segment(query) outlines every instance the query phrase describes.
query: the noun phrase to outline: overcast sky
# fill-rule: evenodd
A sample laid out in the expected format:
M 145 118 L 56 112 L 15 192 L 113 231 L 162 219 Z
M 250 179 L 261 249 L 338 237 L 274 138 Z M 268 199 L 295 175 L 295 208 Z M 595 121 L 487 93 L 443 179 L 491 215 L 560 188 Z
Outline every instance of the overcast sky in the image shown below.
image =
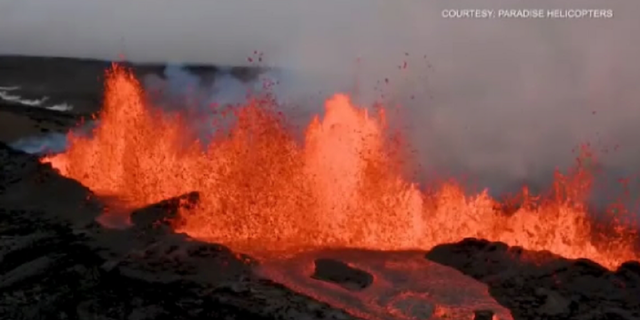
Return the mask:
M 427 165 L 455 165 L 490 175 L 524 179 L 541 171 L 572 161 L 571 146 L 586 141 L 612 145 L 619 144 L 622 151 L 608 160 L 611 165 L 633 171 L 640 169 L 640 151 L 637 140 L 640 134 L 640 0 L 585 0 L 541 1 L 507 0 L 502 1 L 368 0 L 6 0 L 0 0 L 0 53 L 75 56 L 114 59 L 120 54 L 137 61 L 205 62 L 220 64 L 247 64 L 247 58 L 255 50 L 264 52 L 266 63 L 302 70 L 317 88 L 337 88 L 353 81 L 356 57 L 363 57 L 358 70 L 365 94 L 372 96 L 374 83 L 386 78 L 391 81 L 386 90 L 408 109 L 407 125 L 413 142 Z M 442 19 L 442 9 L 486 9 L 526 8 L 613 9 L 614 17 L 610 19 Z M 405 61 L 408 69 L 397 70 Z
M 516 36 L 524 43 L 548 45 L 567 40 L 562 37 L 570 30 L 579 38 L 595 41 L 598 35 L 615 35 L 621 45 L 636 37 L 631 28 L 640 26 L 637 17 L 640 4 L 633 1 L 597 1 L 589 0 L 545 1 L 546 5 L 524 6 L 517 3 L 533 3 L 520 0 L 487 0 L 445 1 L 321 0 L 237 0 L 233 1 L 217 0 L 108 0 L 1 0 L 0 5 L 0 53 L 46 54 L 114 58 L 123 51 L 133 60 L 182 60 L 223 63 L 244 63 L 246 57 L 254 50 L 261 50 L 273 57 L 317 50 L 323 55 L 361 54 L 369 50 L 385 53 L 399 51 L 425 52 L 432 47 L 480 41 L 491 43 L 500 40 L 513 41 Z M 615 10 L 615 18 L 604 21 L 537 20 L 533 22 L 501 19 L 464 21 L 441 19 L 441 10 L 453 8 L 469 9 L 474 8 L 500 9 L 515 8 L 544 8 L 599 8 Z

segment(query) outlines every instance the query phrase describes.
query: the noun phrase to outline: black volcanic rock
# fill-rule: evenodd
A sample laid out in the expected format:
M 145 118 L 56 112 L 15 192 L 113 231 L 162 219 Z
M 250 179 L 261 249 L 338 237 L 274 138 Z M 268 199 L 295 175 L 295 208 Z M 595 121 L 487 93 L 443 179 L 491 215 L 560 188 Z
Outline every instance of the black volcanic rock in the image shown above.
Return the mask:
M 348 290 L 357 291 L 362 290 L 368 287 L 372 284 L 374 279 L 373 276 L 365 271 L 351 267 L 345 263 L 334 259 L 317 259 L 315 262 L 315 270 L 311 277 L 315 279 L 337 284 Z
M 200 196 L 198 192 L 191 192 L 186 194 L 159 202 L 155 204 L 136 210 L 131 213 L 131 221 L 136 227 L 141 228 L 157 227 L 163 225 L 167 225 L 178 218 L 177 214 L 180 208 L 192 208 L 199 202 Z
M 493 320 L 494 312 L 490 310 L 476 310 L 474 313 L 474 319 L 472 320 Z
M 457 243 L 437 246 L 426 255 L 427 259 L 452 267 L 489 285 L 491 294 L 503 305 L 511 310 L 515 319 L 640 319 L 640 278 L 637 273 L 639 264 L 635 262 L 624 263 L 615 273 L 587 259 L 570 260 L 545 252 L 528 251 L 518 247 L 510 247 L 505 244 L 474 239 L 466 239 Z
M 636 285 L 640 285 L 640 262 L 634 261 L 629 262 L 624 262 L 616 271 L 616 276 L 626 279 L 625 283 L 631 285 L 635 284 Z
M 197 193 L 192 193 L 136 211 L 135 219 L 144 226 L 118 230 L 104 228 L 95 221 L 105 208 L 92 192 L 77 182 L 60 176 L 48 165 L 41 164 L 36 157 L 12 149 L 0 142 L 0 262 L 0 319 L 64 319 L 77 320 L 94 319 L 111 320 L 238 319 L 276 320 L 301 319 L 356 319 L 341 311 L 298 294 L 280 285 L 254 277 L 252 269 L 256 262 L 250 257 L 233 252 L 225 246 L 197 241 L 184 235 L 167 232 L 148 232 L 149 223 L 153 224 L 167 213 L 175 212 L 177 205 L 188 205 L 197 202 Z
M 26 137 L 30 138 L 39 136 L 50 133 L 65 133 L 71 128 L 75 127 L 83 115 L 80 115 L 55 111 L 43 108 L 33 107 L 26 107 L 17 103 L 12 103 L 0 100 L 0 132 L 0 141 L 7 143 L 12 143 Z

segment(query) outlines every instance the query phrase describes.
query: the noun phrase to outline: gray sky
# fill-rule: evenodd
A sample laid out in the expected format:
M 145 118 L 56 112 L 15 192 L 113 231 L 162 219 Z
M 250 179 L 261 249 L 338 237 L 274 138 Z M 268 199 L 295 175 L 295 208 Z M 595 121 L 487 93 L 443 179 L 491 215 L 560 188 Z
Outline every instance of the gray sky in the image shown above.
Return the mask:
M 307 92 L 311 89 L 338 90 L 353 82 L 356 57 L 363 57 L 358 72 L 365 96 L 372 99 L 380 93 L 373 90 L 375 83 L 386 78 L 390 80 L 385 92 L 403 105 L 409 134 L 424 166 L 431 168 L 454 167 L 481 173 L 491 179 L 517 181 L 572 162 L 571 147 L 586 140 L 601 145 L 620 145 L 619 152 L 606 158 L 607 164 L 626 172 L 636 172 L 640 167 L 640 149 L 636 140 L 640 135 L 640 62 L 640 2 L 632 0 L 591 1 L 587 0 L 543 1 L 503 0 L 446 1 L 424 0 L 235 0 L 231 1 L 195 0 L 0 0 L 0 53 L 96 57 L 113 59 L 123 52 L 130 60 L 148 61 L 206 62 L 220 64 L 247 64 L 247 58 L 255 50 L 264 52 L 266 63 L 294 69 L 308 81 L 293 89 Z M 610 19 L 443 19 L 440 11 L 453 8 L 464 9 L 478 8 L 613 9 L 614 17 Z M 408 69 L 397 70 L 405 61 Z

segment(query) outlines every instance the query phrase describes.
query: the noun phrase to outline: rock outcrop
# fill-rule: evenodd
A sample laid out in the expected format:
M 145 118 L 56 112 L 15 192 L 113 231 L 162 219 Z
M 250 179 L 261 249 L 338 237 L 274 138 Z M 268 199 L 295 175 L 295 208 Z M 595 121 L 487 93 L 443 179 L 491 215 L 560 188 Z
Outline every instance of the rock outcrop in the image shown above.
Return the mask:
M 318 259 L 314 260 L 315 268 L 312 278 L 337 284 L 348 290 L 353 290 L 355 291 L 362 290 L 370 286 L 373 282 L 373 276 L 365 271 L 352 267 L 341 261 L 332 259 Z
M 136 210 L 132 216 L 133 227 L 119 230 L 104 228 L 95 220 L 103 211 L 105 205 L 90 191 L 78 183 L 60 176 L 50 166 L 41 164 L 36 157 L 14 150 L 0 142 L 0 319 L 98 319 L 102 320 L 189 319 L 346 319 L 355 319 L 344 312 L 296 293 L 278 284 L 254 276 L 251 270 L 255 262 L 249 257 L 235 253 L 222 245 L 203 243 L 173 232 L 162 223 L 175 212 L 176 206 L 197 202 L 197 192 Z
M 518 247 L 510 247 L 503 243 L 472 239 L 466 239 L 458 243 L 437 246 L 426 255 L 428 259 L 454 268 L 488 285 L 491 293 L 500 303 L 511 310 L 515 319 L 578 319 L 582 320 L 611 319 L 640 319 L 640 263 L 636 262 L 623 263 L 616 271 L 611 271 L 589 260 L 582 259 L 570 260 L 545 252 L 531 252 Z

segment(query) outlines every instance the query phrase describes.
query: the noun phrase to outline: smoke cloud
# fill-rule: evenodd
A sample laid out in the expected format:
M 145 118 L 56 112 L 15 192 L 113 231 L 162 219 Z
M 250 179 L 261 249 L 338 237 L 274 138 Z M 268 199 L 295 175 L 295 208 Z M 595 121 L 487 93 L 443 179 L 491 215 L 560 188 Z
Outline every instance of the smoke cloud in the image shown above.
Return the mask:
M 548 185 L 554 168 L 567 168 L 577 156 L 571 150 L 588 141 L 600 155 L 603 168 L 614 178 L 636 174 L 640 151 L 635 140 L 640 130 L 640 97 L 636 87 L 640 84 L 640 43 L 636 38 L 640 28 L 640 7 L 632 1 L 575 0 L 543 3 L 518 0 L 459 1 L 455 2 L 359 0 L 347 1 L 180 1 L 150 0 L 132 1 L 62 0 L 46 2 L 34 0 L 13 0 L 0 3 L 0 40 L 2 53 L 44 54 L 115 59 L 121 54 L 134 61 L 149 62 L 206 63 L 229 65 L 256 65 L 255 52 L 264 54 L 262 65 L 277 67 L 282 81 L 278 94 L 299 101 L 308 96 L 304 113 L 320 111 L 322 98 L 336 91 L 352 92 L 359 103 L 379 101 L 402 106 L 396 123 L 406 128 L 406 134 L 415 150 L 425 178 L 432 172 L 468 173 L 497 192 L 508 191 L 524 181 L 536 186 Z M 611 9 L 615 15 L 609 19 L 445 19 L 440 15 L 443 9 Z M 240 98 L 247 86 L 224 78 L 218 79 L 217 97 L 234 101 Z M 169 68 L 166 75 L 171 87 L 184 88 L 197 84 L 199 80 L 177 68 Z M 145 79 L 146 87 L 158 86 L 163 80 Z

